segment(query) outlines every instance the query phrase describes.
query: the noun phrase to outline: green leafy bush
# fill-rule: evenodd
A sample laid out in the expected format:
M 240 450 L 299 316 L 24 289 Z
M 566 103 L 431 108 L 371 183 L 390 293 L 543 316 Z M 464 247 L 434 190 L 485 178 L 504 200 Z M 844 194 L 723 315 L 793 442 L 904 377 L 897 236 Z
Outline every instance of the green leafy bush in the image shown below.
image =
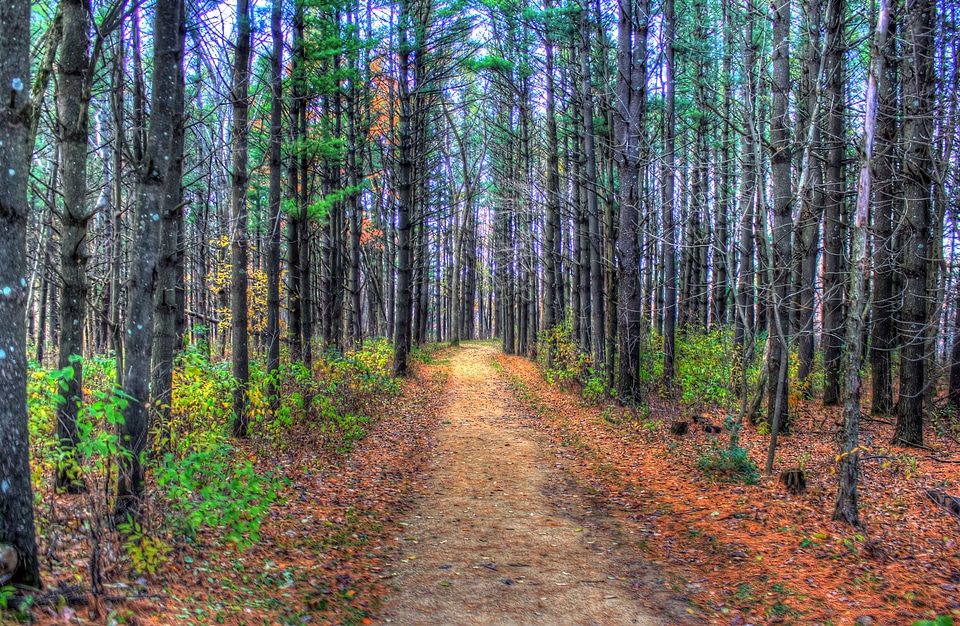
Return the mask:
M 596 375 L 590 370 L 590 375 L 583 387 L 582 396 L 589 402 L 596 404 L 605 398 L 609 397 L 609 389 L 605 377 Z
M 539 341 L 540 345 L 538 351 L 546 379 L 549 383 L 565 386 L 572 382 L 585 382 L 589 377 L 591 371 L 591 360 L 589 355 L 581 351 L 573 333 L 571 316 L 568 315 L 563 322 L 540 334 Z M 546 368 L 546 358 L 548 354 L 552 354 L 552 367 Z
M 758 470 L 745 449 L 738 446 L 722 447 L 715 442 L 712 442 L 710 449 L 700 455 L 697 460 L 698 468 L 709 478 L 723 482 L 742 482 L 748 484 L 755 484 L 759 476 Z
M 156 472 L 157 485 L 170 510 L 172 523 L 181 533 L 192 537 L 202 528 L 221 529 L 225 538 L 242 549 L 259 540 L 261 525 L 271 506 L 277 499 L 283 481 L 274 474 L 258 475 L 250 461 L 241 462 L 234 458 L 234 449 L 227 445 L 221 445 L 211 450 L 196 452 L 178 460 L 169 452 Z
M 736 361 L 732 333 L 728 330 L 715 330 L 705 333 L 687 334 L 677 340 L 676 380 L 681 392 L 681 401 L 686 404 L 701 402 L 725 406 L 736 400 L 730 387 L 733 366 Z

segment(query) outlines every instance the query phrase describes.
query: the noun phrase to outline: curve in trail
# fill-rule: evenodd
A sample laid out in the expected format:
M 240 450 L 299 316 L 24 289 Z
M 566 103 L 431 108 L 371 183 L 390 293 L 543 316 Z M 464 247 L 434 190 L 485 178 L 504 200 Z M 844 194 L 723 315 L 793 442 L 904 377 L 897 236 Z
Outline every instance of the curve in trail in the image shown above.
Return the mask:
M 536 442 L 534 428 L 523 419 L 509 390 L 489 364 L 498 352 L 491 346 L 467 345 L 452 354 L 446 404 L 432 461 L 431 478 L 414 514 L 406 520 L 405 535 L 400 538 L 403 555 L 396 580 L 399 590 L 384 607 L 384 621 L 405 625 L 514 624 L 556 624 L 649 625 L 669 623 L 650 614 L 639 601 L 640 592 L 618 578 L 624 571 L 605 548 L 613 540 L 585 529 L 549 500 L 566 478 Z M 575 501 L 577 494 L 566 494 Z

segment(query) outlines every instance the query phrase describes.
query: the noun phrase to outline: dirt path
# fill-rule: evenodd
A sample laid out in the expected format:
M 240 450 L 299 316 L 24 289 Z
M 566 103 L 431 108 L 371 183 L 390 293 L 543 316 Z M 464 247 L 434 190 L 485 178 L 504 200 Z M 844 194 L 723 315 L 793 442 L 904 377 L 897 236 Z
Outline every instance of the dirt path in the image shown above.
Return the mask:
M 523 418 L 509 390 L 489 364 L 497 352 L 492 346 L 468 345 L 452 354 L 445 412 L 438 432 L 431 478 L 417 510 L 406 521 L 406 534 L 400 538 L 403 557 L 397 568 L 398 593 L 389 600 L 383 614 L 386 621 L 399 624 L 525 624 L 667 624 L 673 622 L 653 616 L 642 600 L 646 594 L 636 581 L 626 581 L 623 557 L 612 556 L 618 548 L 614 537 L 583 521 L 583 515 L 603 515 L 591 509 L 588 495 L 566 487 L 566 477 L 536 441 L 536 432 Z

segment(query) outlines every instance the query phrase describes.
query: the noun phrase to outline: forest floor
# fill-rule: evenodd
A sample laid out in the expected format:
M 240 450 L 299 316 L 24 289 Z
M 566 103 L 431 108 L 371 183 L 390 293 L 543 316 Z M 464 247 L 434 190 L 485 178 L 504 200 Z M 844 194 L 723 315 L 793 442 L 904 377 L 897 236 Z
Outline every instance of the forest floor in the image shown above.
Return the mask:
M 649 562 L 666 579 L 668 588 L 699 609 L 705 623 L 735 626 L 770 624 L 844 624 L 907 625 L 942 614 L 960 618 L 960 519 L 933 504 L 925 490 L 938 487 L 955 496 L 960 492 L 960 445 L 955 431 L 928 437 L 929 451 L 891 447 L 893 419 L 865 418 L 862 425 L 860 508 L 865 530 L 859 531 L 832 520 L 837 481 L 835 469 L 842 418 L 839 408 L 826 409 L 817 401 L 792 402 L 796 434 L 780 439 L 775 470 L 805 467 L 808 491 L 792 496 L 775 477 L 759 477 L 755 484 L 716 481 L 704 468 L 704 462 L 728 448 L 730 435 L 718 414 L 686 407 L 652 393 L 645 398 L 645 416 L 605 403 L 591 405 L 577 393 L 547 382 L 540 368 L 525 358 L 499 355 L 497 362 L 536 427 L 549 435 L 557 461 L 572 477 L 594 488 L 594 496 L 626 539 L 621 549 Z M 762 468 L 769 438 L 750 425 L 741 433 L 740 442 L 757 466 Z M 690 432 L 681 438 L 669 434 L 668 425 L 679 418 L 690 422 Z M 929 430 L 947 430 L 946 423 Z
M 105 594 L 94 597 L 87 586 L 91 549 L 76 509 L 84 503 L 61 495 L 50 509 L 60 517 L 41 529 L 41 558 L 47 591 L 80 586 L 81 605 L 54 600 L 31 611 L 35 624 L 161 624 L 710 624 L 737 626 L 772 624 L 901 625 L 940 614 L 960 616 L 959 521 L 929 500 L 926 488 L 960 492 L 960 442 L 947 432 L 930 437 L 931 451 L 888 447 L 893 424 L 887 419 L 865 421 L 860 504 L 866 532 L 832 521 L 839 411 L 804 402 L 794 406 L 796 434 L 781 440 L 776 470 L 804 466 L 808 477 L 806 494 L 791 495 L 774 478 L 760 477 L 755 484 L 721 481 L 702 464 L 730 441 L 719 414 L 649 393 L 642 412 L 583 400 L 578 391 L 547 382 L 540 367 L 525 358 L 501 355 L 493 342 L 478 342 L 428 353 L 396 398 L 385 399 L 365 438 L 349 454 L 326 452 L 312 440 L 312 425 L 288 434 L 291 446 L 271 454 L 241 441 L 234 450 L 262 475 L 280 474 L 284 486 L 255 544 L 240 550 L 214 529 L 202 531 L 190 542 L 178 541 L 154 574 L 134 574 L 109 535 L 101 546 Z M 741 444 L 760 466 L 768 438 L 751 426 L 742 433 Z M 670 421 L 695 416 L 715 427 L 696 425 L 682 438 L 669 434 Z

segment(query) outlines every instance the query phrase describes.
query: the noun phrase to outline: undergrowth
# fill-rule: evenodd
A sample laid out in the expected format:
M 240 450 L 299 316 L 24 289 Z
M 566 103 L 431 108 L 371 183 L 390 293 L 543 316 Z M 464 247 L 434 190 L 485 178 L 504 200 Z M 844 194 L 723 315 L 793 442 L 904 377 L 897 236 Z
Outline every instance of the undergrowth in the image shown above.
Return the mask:
M 239 443 L 230 436 L 234 382 L 228 362 L 212 362 L 204 349 L 188 348 L 176 359 L 169 417 L 153 416 L 146 462 L 149 481 L 141 519 L 113 520 L 114 490 L 123 449 L 117 435 L 129 400 L 115 385 L 114 359 L 104 356 L 84 360 L 84 397 L 78 422 L 79 440 L 75 453 L 66 459 L 55 442 L 56 406 L 64 400 L 60 387 L 73 368 L 47 369 L 32 362 L 29 372 L 28 400 L 33 486 L 38 499 L 37 526 L 42 539 L 54 546 L 75 535 L 62 511 L 64 502 L 51 486 L 56 468 L 66 464 L 83 494 L 67 503 L 75 512 L 89 554 L 92 589 L 102 588 L 103 572 L 118 566 L 143 574 L 157 574 L 177 546 L 195 540 L 199 533 L 241 553 L 257 542 L 272 505 L 282 502 L 288 483 L 281 468 L 267 472 L 257 465 L 260 458 L 279 458 L 295 445 L 330 454 L 346 454 L 360 441 L 381 406 L 399 393 L 399 383 L 391 377 L 392 347 L 384 340 L 365 343 L 362 349 L 342 353 L 326 352 L 309 369 L 299 362 L 268 375 L 261 361 L 252 361 L 249 394 L 252 420 L 250 442 Z

